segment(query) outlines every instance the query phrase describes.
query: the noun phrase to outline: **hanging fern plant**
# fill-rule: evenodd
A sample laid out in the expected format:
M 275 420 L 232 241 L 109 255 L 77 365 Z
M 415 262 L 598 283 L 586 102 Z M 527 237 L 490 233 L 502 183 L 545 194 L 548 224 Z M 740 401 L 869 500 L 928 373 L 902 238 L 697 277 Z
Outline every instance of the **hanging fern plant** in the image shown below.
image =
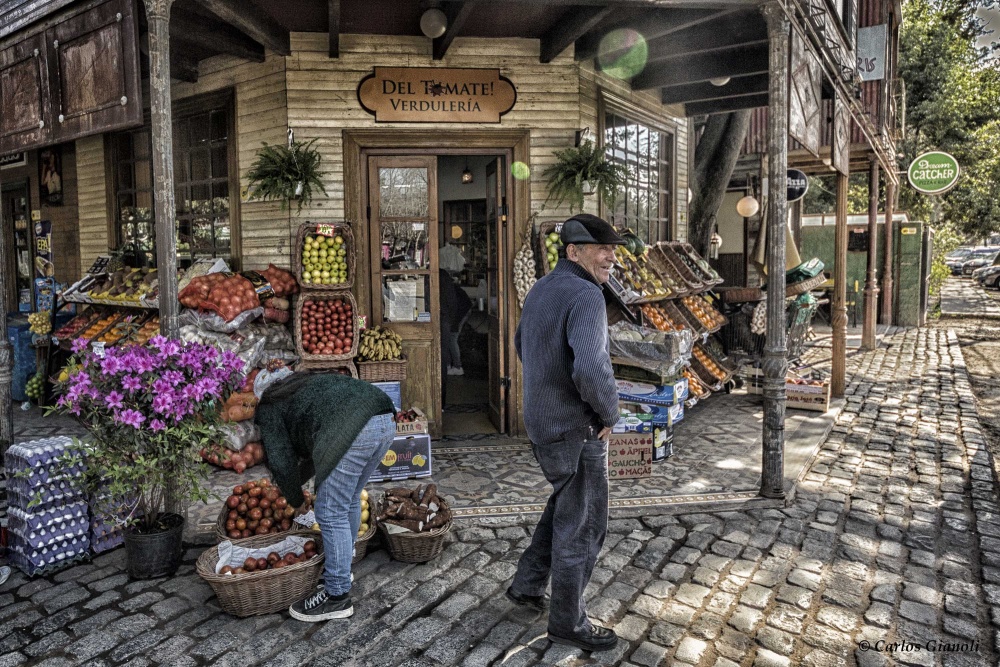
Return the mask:
M 315 191 L 327 194 L 319 176 L 319 168 L 322 158 L 319 152 L 312 145 L 318 140 L 314 139 L 305 143 L 291 141 L 290 146 L 270 145 L 264 142 L 247 174 L 250 199 L 279 200 L 284 210 L 287 201 L 296 200 L 298 212 L 312 201 Z
M 626 186 L 629 175 L 627 167 L 607 159 L 605 152 L 591 141 L 585 141 L 578 147 L 563 149 L 554 153 L 558 161 L 543 172 L 543 177 L 548 179 L 548 199 L 555 207 L 568 202 L 570 210 L 582 209 L 587 188 L 598 193 L 607 205 L 612 208 L 620 193 Z

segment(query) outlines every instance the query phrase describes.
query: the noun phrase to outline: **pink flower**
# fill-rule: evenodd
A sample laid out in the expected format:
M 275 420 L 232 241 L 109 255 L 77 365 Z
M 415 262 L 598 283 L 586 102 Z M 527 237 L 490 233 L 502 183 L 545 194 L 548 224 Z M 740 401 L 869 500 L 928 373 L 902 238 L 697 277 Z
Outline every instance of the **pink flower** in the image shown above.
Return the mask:
M 112 390 L 105 399 L 105 404 L 110 408 L 122 408 L 124 396 L 119 391 Z
M 119 412 L 115 413 L 115 421 L 124 424 L 131 426 L 136 429 L 139 429 L 145 418 L 138 410 L 127 409 Z
M 83 338 L 78 338 L 71 342 L 71 349 L 74 354 L 78 354 L 86 350 L 89 343 L 89 339 Z
M 135 376 L 127 375 L 122 378 L 122 387 L 126 390 L 132 392 L 141 389 L 142 385 L 141 380 Z
M 154 418 L 150 422 L 150 430 L 157 432 L 166 430 L 167 426 L 162 420 Z

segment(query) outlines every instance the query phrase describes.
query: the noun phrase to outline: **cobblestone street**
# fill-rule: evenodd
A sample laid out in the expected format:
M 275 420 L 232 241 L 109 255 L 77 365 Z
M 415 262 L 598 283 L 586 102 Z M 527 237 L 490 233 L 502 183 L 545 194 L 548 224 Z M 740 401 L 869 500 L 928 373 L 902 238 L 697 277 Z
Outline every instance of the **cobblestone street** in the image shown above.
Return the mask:
M 390 561 L 384 551 L 375 552 L 357 566 L 355 618 L 310 626 L 277 614 L 240 620 L 222 613 L 209 587 L 194 575 L 193 564 L 201 549 L 190 549 L 179 577 L 130 584 L 122 570 L 121 549 L 53 576 L 30 581 L 17 571 L 0 593 L 0 664 L 341 665 L 662 665 L 996 665 L 1000 647 L 1000 512 L 992 469 L 957 336 L 944 328 L 895 333 L 879 351 L 852 358 L 846 408 L 787 509 L 614 520 L 589 593 L 592 616 L 617 630 L 623 640 L 612 652 L 590 655 L 546 641 L 544 617 L 516 609 L 501 596 L 528 537 L 525 527 L 462 527 L 437 561 L 419 567 Z M 933 652 L 935 645 L 961 650 Z

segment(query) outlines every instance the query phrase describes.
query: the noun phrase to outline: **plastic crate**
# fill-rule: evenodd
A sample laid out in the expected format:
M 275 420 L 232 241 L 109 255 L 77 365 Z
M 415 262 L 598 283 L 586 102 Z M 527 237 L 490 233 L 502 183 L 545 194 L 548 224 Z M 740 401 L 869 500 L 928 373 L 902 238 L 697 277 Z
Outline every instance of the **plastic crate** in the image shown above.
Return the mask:
M 90 558 L 90 540 L 87 534 L 58 543 L 40 548 L 34 548 L 22 541 L 16 533 L 10 534 L 9 562 L 30 576 L 54 572 L 86 560 Z

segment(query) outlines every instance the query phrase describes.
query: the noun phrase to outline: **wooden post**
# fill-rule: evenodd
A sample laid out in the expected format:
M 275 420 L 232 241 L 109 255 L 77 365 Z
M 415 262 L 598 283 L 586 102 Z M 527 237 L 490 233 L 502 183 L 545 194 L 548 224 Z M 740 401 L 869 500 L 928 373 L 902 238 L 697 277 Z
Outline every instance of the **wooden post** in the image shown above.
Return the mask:
M 838 172 L 836 186 L 835 256 L 834 269 L 834 286 L 832 324 L 833 328 L 831 390 L 832 395 L 839 398 L 844 396 L 846 385 L 846 337 L 847 315 L 846 309 L 847 269 L 846 265 L 847 231 L 847 217 L 849 176 Z
M 151 116 L 155 234 L 159 288 L 160 331 L 163 335 L 175 339 L 179 337 L 176 240 L 176 220 L 172 144 L 172 120 L 170 66 L 169 17 L 173 0 L 144 0 L 148 22 Z
M 885 189 L 886 198 L 884 224 L 882 296 L 881 321 L 884 325 L 891 325 L 893 321 L 893 293 L 894 289 L 893 274 L 893 242 L 894 224 L 893 220 L 894 208 L 895 186 L 891 179 L 887 178 Z
M 13 368 L 13 349 L 8 340 L 7 319 L 7 280 L 15 280 L 15 276 L 9 275 L 4 270 L 0 270 L 0 467 L 2 467 L 3 455 L 13 442 L 13 403 L 12 390 Z M 2 200 L 0 200 L 0 265 L 6 266 L 6 259 L 10 250 L 7 243 L 7 225 L 2 208 Z M 0 177 L 0 192 L 2 192 L 2 177 Z
M 787 362 L 785 294 L 786 230 L 788 216 L 787 191 L 788 103 L 788 82 L 790 23 L 780 3 L 770 3 L 761 8 L 767 23 L 769 43 L 768 164 L 768 203 L 766 225 L 766 261 L 768 278 L 765 346 L 763 363 L 764 379 L 763 389 L 764 409 L 761 495 L 770 498 L 784 498 L 784 423 L 786 402 L 785 389 Z
M 868 233 L 867 271 L 864 292 L 864 312 L 862 342 L 862 350 L 874 350 L 877 346 L 877 304 L 879 291 L 877 276 L 877 240 L 879 171 L 878 160 L 873 156 L 870 161 L 869 180 Z

